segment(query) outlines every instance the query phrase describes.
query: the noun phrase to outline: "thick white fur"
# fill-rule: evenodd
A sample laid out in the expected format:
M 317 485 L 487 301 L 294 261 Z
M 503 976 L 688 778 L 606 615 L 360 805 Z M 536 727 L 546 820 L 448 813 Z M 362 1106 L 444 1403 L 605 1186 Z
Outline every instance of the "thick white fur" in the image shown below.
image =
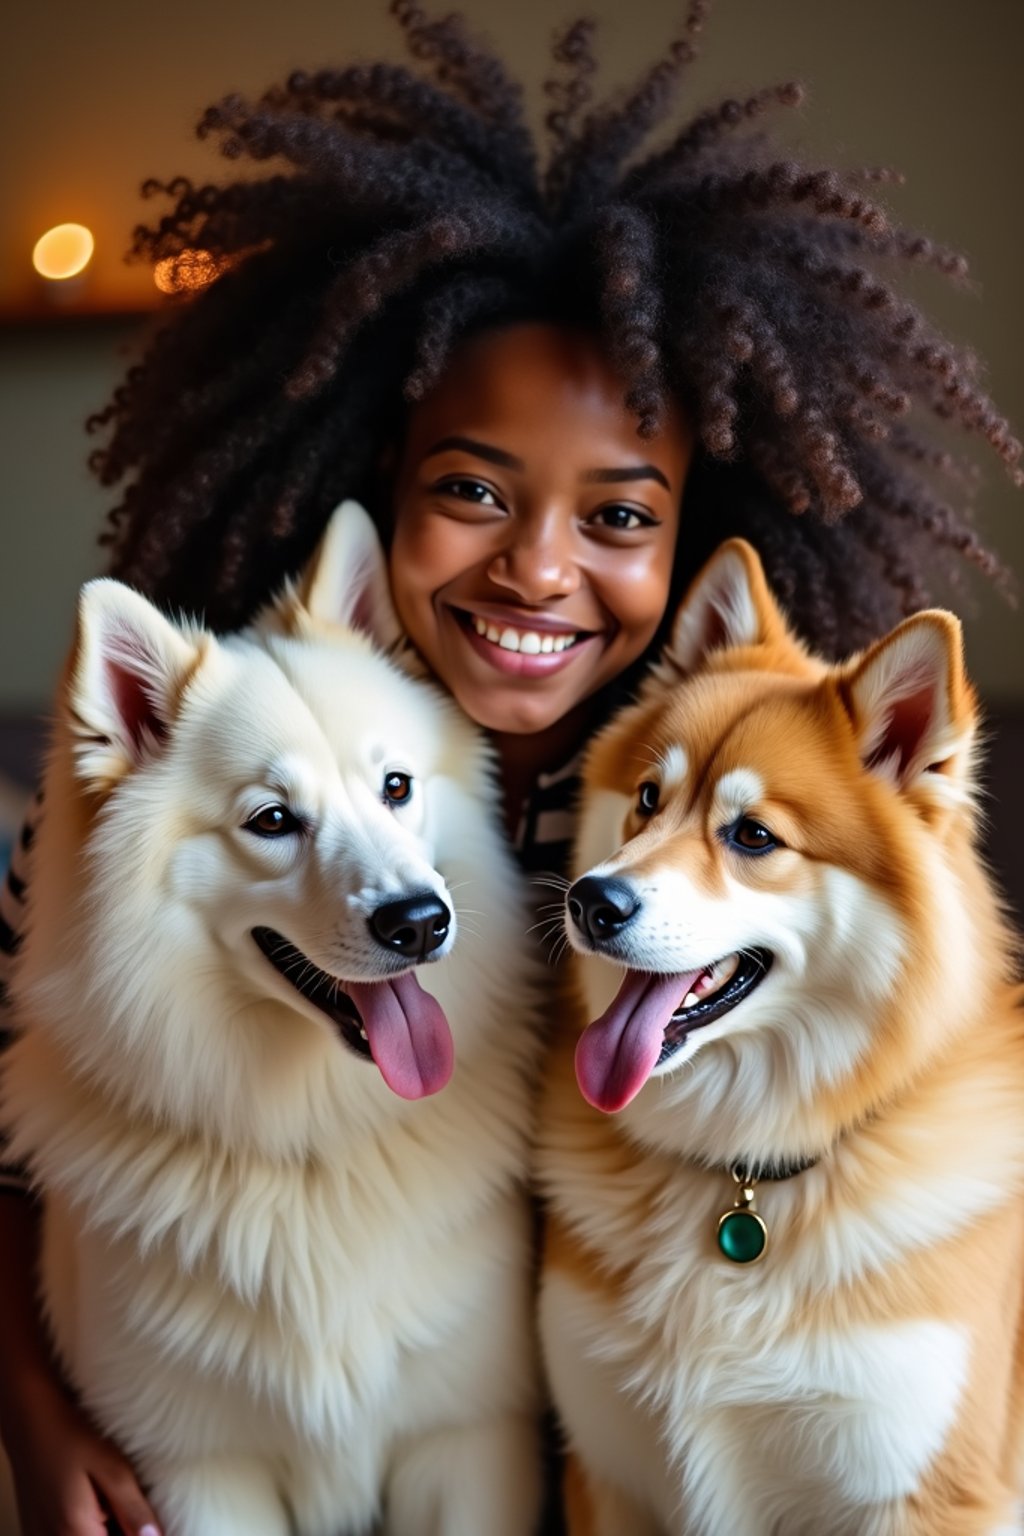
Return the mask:
M 227 640 L 171 626 L 111 582 L 87 588 L 72 696 L 79 750 L 54 749 L 32 871 L 29 935 L 15 990 L 22 1036 L 5 1063 L 4 1114 L 46 1197 L 42 1293 L 61 1359 L 95 1415 L 133 1460 L 169 1536 L 340 1536 L 381 1527 L 394 1536 L 528 1536 L 538 1503 L 528 1215 L 522 1189 L 529 1125 L 531 975 L 517 878 L 491 812 L 494 790 L 479 734 L 433 688 L 402 675 L 363 635 L 328 623 L 356 612 L 344 562 L 381 590 L 379 554 L 352 562 L 352 538 L 367 553 L 365 514 L 342 508 L 306 597 L 312 616 L 290 594 L 260 630 Z M 383 974 L 366 922 L 378 902 L 427 888 L 466 912 L 440 959 L 417 973 L 447 1014 L 457 1051 L 454 1077 L 437 1096 L 407 1103 L 268 965 L 249 935 L 257 923 L 280 930 L 332 975 L 367 980 Z M 93 717 L 114 708 L 102 665 L 119 630 L 129 657 L 150 646 L 154 659 L 144 696 L 165 738 L 104 730 Z M 262 842 L 241 829 L 247 815 L 278 799 L 308 816 L 309 836 Z M 379 786 L 392 769 L 414 775 L 409 806 L 385 807 Z M 81 807 L 122 751 L 128 766 L 93 818 Z

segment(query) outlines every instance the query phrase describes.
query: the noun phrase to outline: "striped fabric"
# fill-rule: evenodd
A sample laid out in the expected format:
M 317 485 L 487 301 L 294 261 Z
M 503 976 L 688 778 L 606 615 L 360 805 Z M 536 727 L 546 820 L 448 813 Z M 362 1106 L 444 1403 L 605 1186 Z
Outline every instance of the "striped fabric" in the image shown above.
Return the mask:
M 9 996 L 11 976 L 16 956 L 23 942 L 24 930 L 27 874 L 31 850 L 41 812 L 42 798 L 38 793 L 31 805 L 17 841 L 12 851 L 6 878 L 0 891 L 0 1051 L 6 1048 L 13 1036 Z M 6 1141 L 0 1129 L 0 1190 L 28 1191 L 28 1183 L 25 1173 L 6 1156 Z
M 513 843 L 517 859 L 526 872 L 563 874 L 568 864 L 575 827 L 576 803 L 580 785 L 581 753 L 557 770 L 538 775 L 533 791 L 524 805 Z

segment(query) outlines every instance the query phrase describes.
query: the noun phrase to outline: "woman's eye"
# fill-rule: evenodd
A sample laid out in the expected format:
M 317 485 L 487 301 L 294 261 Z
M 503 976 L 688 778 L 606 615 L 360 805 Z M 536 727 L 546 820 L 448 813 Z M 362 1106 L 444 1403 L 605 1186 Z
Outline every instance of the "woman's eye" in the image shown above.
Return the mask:
M 657 810 L 660 796 L 660 787 L 655 781 L 646 781 L 639 786 L 637 797 L 637 810 L 640 815 L 651 816 Z
M 768 828 L 752 818 L 744 817 L 735 823 L 727 832 L 727 839 L 730 844 L 743 852 L 756 853 L 771 851 L 779 846 L 778 840 Z
M 457 477 L 443 482 L 438 488 L 443 492 L 454 496 L 459 499 L 483 506 L 497 506 L 497 500 L 494 492 L 484 483 L 469 477 Z
M 629 505 L 613 505 L 599 508 L 590 521 L 602 527 L 620 531 L 634 531 L 641 528 L 656 526 L 656 519 L 649 514 Z
M 412 776 L 401 772 L 390 772 L 385 777 L 383 783 L 383 799 L 386 804 L 393 805 L 402 805 L 408 803 L 412 794 Z
M 243 829 L 263 838 L 275 838 L 302 831 L 302 824 L 286 805 L 279 803 L 272 803 L 263 807 L 253 814 L 243 825 Z

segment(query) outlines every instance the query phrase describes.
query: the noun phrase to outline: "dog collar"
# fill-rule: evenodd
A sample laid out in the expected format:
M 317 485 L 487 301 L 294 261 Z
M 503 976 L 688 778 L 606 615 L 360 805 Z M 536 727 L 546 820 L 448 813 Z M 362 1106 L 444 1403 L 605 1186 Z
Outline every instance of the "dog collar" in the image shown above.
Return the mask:
M 744 1266 L 758 1262 L 765 1256 L 768 1240 L 768 1229 L 763 1217 L 756 1209 L 755 1188 L 760 1181 L 779 1182 L 795 1177 L 816 1165 L 821 1159 L 815 1156 L 794 1161 L 735 1163 L 729 1168 L 717 1170 L 731 1175 L 738 1188 L 734 1204 L 719 1216 L 716 1232 L 717 1245 L 722 1255 L 732 1263 Z
M 733 1176 L 739 1182 L 776 1182 L 788 1180 L 814 1167 L 822 1159 L 820 1154 L 792 1160 L 766 1161 L 751 1159 L 738 1160 L 719 1170 Z

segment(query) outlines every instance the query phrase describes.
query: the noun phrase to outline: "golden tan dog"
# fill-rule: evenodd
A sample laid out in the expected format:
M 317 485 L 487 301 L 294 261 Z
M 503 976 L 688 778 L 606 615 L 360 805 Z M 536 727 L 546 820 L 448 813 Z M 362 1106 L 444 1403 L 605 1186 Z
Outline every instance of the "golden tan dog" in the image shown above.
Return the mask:
M 972 755 L 977 719 L 955 618 L 941 611 L 918 614 L 852 661 L 833 667 L 810 655 L 788 631 L 750 546 L 734 540 L 717 552 L 685 602 L 667 658 L 638 701 L 598 739 L 588 757 L 578 857 L 565 915 L 582 993 L 551 1059 L 541 1116 L 539 1173 L 549 1215 L 540 1312 L 548 1374 L 573 1457 L 566 1495 L 573 1536 L 1007 1536 L 1020 1530 L 1024 1341 L 1024 1012 L 1011 984 L 1010 936 L 974 845 Z

